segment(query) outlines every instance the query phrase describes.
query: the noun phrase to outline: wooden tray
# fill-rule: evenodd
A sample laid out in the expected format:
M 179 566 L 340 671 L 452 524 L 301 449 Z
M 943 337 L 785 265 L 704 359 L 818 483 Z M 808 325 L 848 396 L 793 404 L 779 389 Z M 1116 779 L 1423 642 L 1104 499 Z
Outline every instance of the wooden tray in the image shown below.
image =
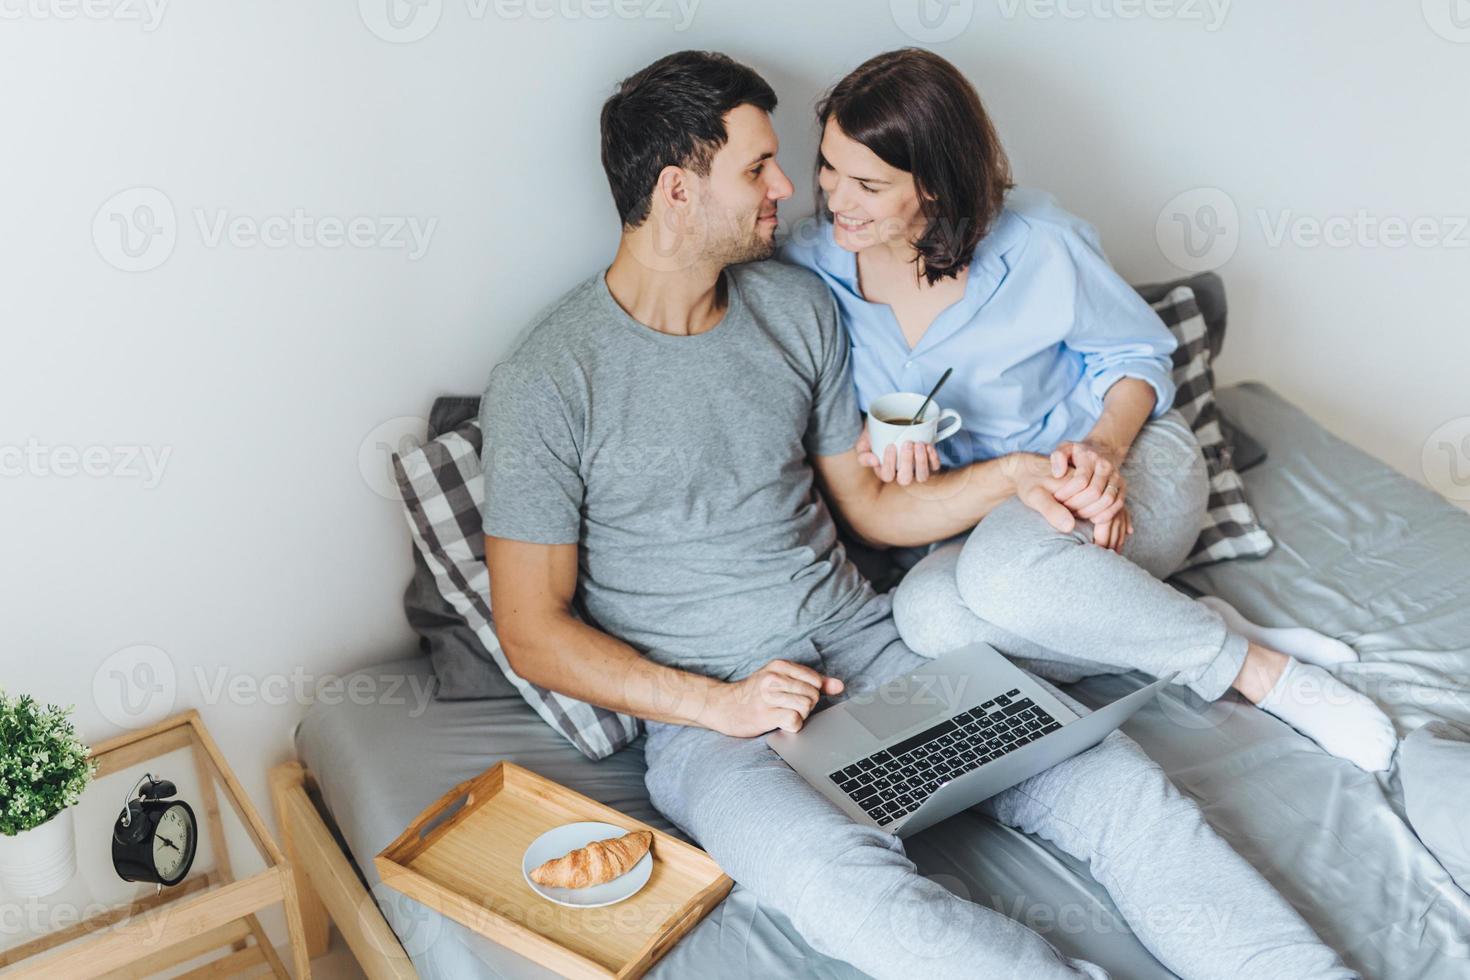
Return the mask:
M 569 978 L 638 978 L 724 898 L 733 884 L 709 856 L 701 850 L 515 764 L 502 761 L 480 775 L 457 785 L 422 813 L 373 861 L 384 883 L 493 940 Z M 602 821 L 630 830 L 652 830 L 654 863 L 650 880 L 638 894 L 616 905 L 578 910 L 550 902 L 533 891 L 523 878 L 522 861 L 526 848 L 543 832 L 566 823 L 589 820 Z

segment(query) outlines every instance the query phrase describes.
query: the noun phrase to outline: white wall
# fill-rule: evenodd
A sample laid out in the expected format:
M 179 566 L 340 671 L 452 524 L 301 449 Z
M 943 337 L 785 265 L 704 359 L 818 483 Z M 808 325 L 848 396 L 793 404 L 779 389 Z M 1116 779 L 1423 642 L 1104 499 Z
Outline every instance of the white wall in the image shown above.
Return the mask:
M 259 805 L 267 808 L 264 771 L 289 753 L 289 732 L 315 679 L 412 649 L 398 602 L 409 568 L 404 522 L 382 488 L 387 442 L 439 392 L 475 392 L 528 315 L 609 258 L 616 224 L 597 158 L 596 111 L 613 82 L 666 51 L 718 47 L 758 67 L 778 90 L 783 161 L 802 189 L 788 219 L 810 209 L 811 104 L 820 90 L 870 54 L 914 41 L 895 24 L 914 17 L 912 0 L 809 3 L 642 0 L 427 0 L 407 30 L 434 28 L 409 44 L 382 19 L 385 1 L 144 4 L 139 0 L 0 0 L 0 219 L 0 465 L 4 686 L 75 705 L 83 732 L 98 739 L 171 708 L 199 707 Z M 1203 261 L 1222 264 L 1234 308 L 1222 379 L 1263 378 L 1336 430 L 1421 481 L 1424 444 L 1447 419 L 1467 430 L 1468 213 L 1470 38 L 1442 3 L 1328 0 L 1209 7 L 1204 0 L 1150 0 L 1145 17 L 1140 0 L 961 0 L 926 3 L 947 39 L 932 45 L 971 74 L 994 112 L 1023 183 L 1046 188 L 1099 226 L 1114 262 L 1134 281 L 1178 275 L 1174 211 L 1203 222 L 1202 202 L 1240 215 Z M 1428 220 L 1439 247 L 1271 245 L 1257 214 L 1324 220 L 1339 215 Z M 211 237 L 222 215 L 246 231 L 297 211 L 314 219 L 367 219 L 369 238 L 392 233 L 395 216 L 432 227 L 424 255 L 393 247 L 333 247 L 288 228 L 283 247 Z M 113 214 L 146 219 L 165 231 L 134 259 L 121 252 Z M 117 675 L 143 682 L 155 694 L 131 715 L 118 699 Z M 1445 454 L 1429 478 L 1460 494 Z M 157 480 L 130 454 L 152 452 Z M 221 697 L 208 694 L 222 679 L 242 686 Z

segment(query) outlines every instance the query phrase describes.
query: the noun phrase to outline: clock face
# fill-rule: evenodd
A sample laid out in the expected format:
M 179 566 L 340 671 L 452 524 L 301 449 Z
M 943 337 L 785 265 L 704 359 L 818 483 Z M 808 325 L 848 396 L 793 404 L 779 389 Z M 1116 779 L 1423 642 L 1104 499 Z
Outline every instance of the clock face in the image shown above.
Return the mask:
M 153 861 L 158 875 L 164 882 L 173 883 L 185 873 L 192 858 L 195 847 L 195 824 L 189 812 L 182 805 L 174 805 L 164 812 L 157 823 L 153 839 Z

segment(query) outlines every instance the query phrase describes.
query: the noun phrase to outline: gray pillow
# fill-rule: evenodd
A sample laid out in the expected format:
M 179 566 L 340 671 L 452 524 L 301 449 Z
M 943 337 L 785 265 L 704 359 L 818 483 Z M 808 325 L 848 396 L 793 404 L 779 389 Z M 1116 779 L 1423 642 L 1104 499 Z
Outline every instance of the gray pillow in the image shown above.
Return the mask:
M 519 696 L 519 692 L 504 675 L 466 622 L 437 588 L 433 575 L 416 547 L 411 547 L 415 571 L 404 593 L 404 607 L 406 618 L 419 637 L 420 649 L 429 656 L 436 681 L 434 695 L 436 700 L 470 700 Z M 430 441 L 468 421 L 478 418 L 479 396 L 445 396 L 436 399 L 431 410 L 425 440 Z
M 1210 362 L 1217 361 L 1223 348 L 1228 310 L 1223 281 L 1215 272 L 1204 272 L 1168 282 L 1135 286 L 1135 290 L 1151 305 L 1159 303 L 1178 286 L 1190 287 L 1199 312 L 1205 321 Z M 1236 472 L 1242 472 L 1266 459 L 1266 450 L 1253 436 L 1233 423 L 1221 412 L 1219 422 L 1224 444 L 1222 451 Z
M 1223 348 L 1228 310 L 1223 281 L 1216 272 L 1205 272 L 1163 283 L 1135 285 L 1135 290 L 1151 305 L 1158 303 L 1179 286 L 1186 286 L 1191 289 L 1199 313 L 1205 321 L 1209 356 L 1212 361 L 1218 358 Z
M 1236 472 L 1243 472 L 1265 460 L 1267 452 L 1264 446 L 1248 432 L 1234 424 L 1222 410 L 1218 414 L 1218 421 L 1229 457 Z
M 537 686 L 516 674 L 495 632 L 482 526 L 484 479 L 481 457 L 482 441 L 478 421 L 469 421 L 411 451 L 393 453 L 393 463 L 412 539 L 434 579 L 436 588 L 464 620 L 483 649 L 522 698 L 548 723 L 591 759 L 606 758 L 637 738 L 642 729 L 638 719 Z
M 1208 328 L 1190 287 L 1181 284 L 1150 305 L 1179 342 L 1172 356 L 1173 368 L 1172 377 L 1177 389 L 1173 406 L 1195 433 L 1209 470 L 1208 505 L 1197 541 L 1183 567 L 1189 567 L 1232 558 L 1259 557 L 1269 553 L 1274 544 L 1246 497 L 1244 484 L 1234 466 L 1230 447 L 1226 443 L 1215 396 L 1208 341 Z

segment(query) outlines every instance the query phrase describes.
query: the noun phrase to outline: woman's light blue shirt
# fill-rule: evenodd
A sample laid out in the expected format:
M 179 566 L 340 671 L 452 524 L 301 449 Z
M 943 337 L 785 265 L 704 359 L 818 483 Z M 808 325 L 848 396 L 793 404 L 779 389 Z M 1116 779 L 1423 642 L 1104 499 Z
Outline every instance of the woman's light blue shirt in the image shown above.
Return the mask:
M 954 467 L 1016 451 L 1048 453 L 1060 442 L 1086 437 L 1101 413 L 1103 395 L 1125 376 L 1145 380 L 1157 391 L 1154 419 L 1170 408 L 1176 390 L 1169 374 L 1176 341 L 1150 306 L 1108 265 L 1092 226 L 1061 209 L 1049 195 L 1013 190 L 1004 211 L 975 250 L 963 298 L 940 313 L 911 350 L 889 305 L 867 301 L 859 292 L 855 254 L 835 244 L 831 223 L 810 218 L 799 225 L 779 251 L 782 260 L 818 272 L 832 292 L 851 343 L 853 375 L 861 408 L 891 391 L 927 392 L 949 366 L 956 370 L 937 400 L 962 414 L 964 428 L 939 447 L 946 466 Z

